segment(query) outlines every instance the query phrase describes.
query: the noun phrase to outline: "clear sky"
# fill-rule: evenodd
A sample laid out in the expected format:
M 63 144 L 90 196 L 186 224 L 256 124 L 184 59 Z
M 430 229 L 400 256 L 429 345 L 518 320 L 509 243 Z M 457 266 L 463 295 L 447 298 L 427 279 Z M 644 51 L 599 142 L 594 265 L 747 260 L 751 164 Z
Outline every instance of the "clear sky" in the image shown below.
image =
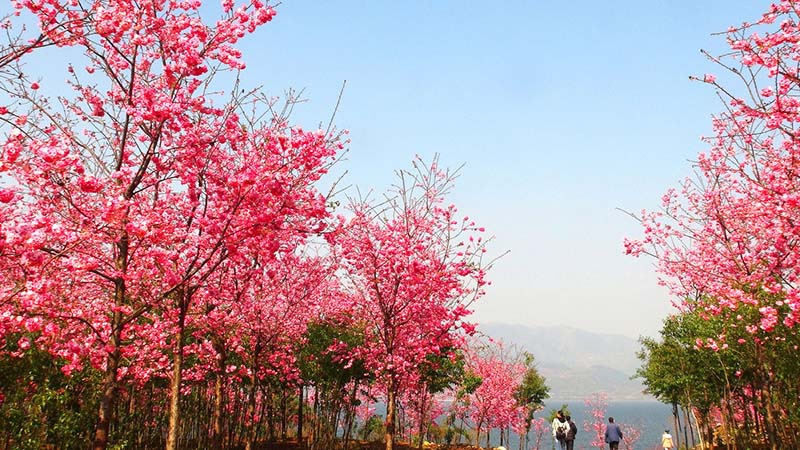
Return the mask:
M 769 6 L 769 2 L 719 0 L 587 1 L 333 1 L 287 0 L 278 7 L 278 17 L 243 46 L 248 67 L 244 79 L 278 95 L 287 87 L 304 88 L 309 102 L 298 109 L 294 119 L 309 126 L 328 120 L 343 80 L 348 82 L 335 123 L 350 130 L 352 142 L 345 168 L 349 184 L 382 190 L 393 180 L 393 170 L 408 167 L 415 154 L 428 158 L 439 152 L 443 164 L 455 167 L 465 163 L 452 200 L 496 236 L 495 251 L 512 251 L 495 265 L 490 277 L 494 282 L 476 308 L 475 320 L 540 325 L 563 325 L 630 336 L 655 335 L 671 307 L 668 293 L 657 285 L 652 261 L 623 256 L 622 237 L 639 235 L 637 223 L 615 209 L 656 208 L 664 191 L 692 172 L 689 160 L 705 148 L 699 137 L 710 132 L 710 116 L 723 108 L 710 85 L 689 81 L 687 76 L 719 71 L 700 54 L 699 49 L 723 50 L 725 37 L 710 34 L 755 17 Z
M 328 121 L 344 79 L 348 82 L 335 123 L 349 130 L 352 141 L 348 157 L 338 170 L 348 170 L 347 184 L 382 191 L 393 181 L 393 170 L 408 167 L 415 154 L 428 159 L 439 152 L 442 164 L 454 167 L 465 164 L 452 201 L 496 236 L 494 252 L 512 251 L 497 263 L 490 276 L 494 283 L 477 306 L 474 320 L 540 325 L 562 325 L 629 336 L 656 335 L 663 319 L 671 310 L 669 294 L 657 285 L 652 261 L 623 256 L 622 238 L 639 234 L 637 223 L 614 208 L 635 211 L 656 208 L 663 192 L 691 173 L 690 159 L 705 148 L 699 137 L 710 132 L 710 116 L 723 108 L 710 86 L 688 80 L 688 76 L 718 71 L 698 51 L 702 48 L 718 53 L 724 46 L 724 37 L 710 35 L 755 17 L 770 5 L 767 1 L 724 0 L 502 1 L 335 1 L 285 0 L 278 8 L 278 17 L 240 45 L 249 68 L 242 75 L 247 85 L 262 85 L 268 94 L 280 95 L 288 88 L 304 89 L 308 102 L 297 108 L 292 120 L 309 128 Z

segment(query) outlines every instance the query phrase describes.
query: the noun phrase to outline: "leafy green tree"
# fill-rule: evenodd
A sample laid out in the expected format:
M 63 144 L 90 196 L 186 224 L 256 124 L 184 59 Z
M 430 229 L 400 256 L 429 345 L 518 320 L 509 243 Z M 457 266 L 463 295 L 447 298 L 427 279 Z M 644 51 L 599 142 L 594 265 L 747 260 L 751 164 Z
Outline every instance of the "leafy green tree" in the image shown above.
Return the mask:
M 535 366 L 535 357 L 526 351 L 524 354 L 527 370 L 520 385 L 516 388 L 515 397 L 518 405 L 523 406 L 526 412 L 525 442 L 530 430 L 534 413 L 544 407 L 544 400 L 550 397 L 549 388 L 546 384 L 546 380 L 538 371 Z M 523 444 L 527 448 L 527 441 Z
M 471 370 L 466 370 L 460 381 L 460 385 L 455 390 L 455 398 L 451 407 L 451 411 L 446 420 L 447 428 L 445 435 L 445 442 L 450 445 L 457 436 L 457 443 L 461 442 L 462 437 L 469 438 L 469 434 L 465 427 L 466 416 L 469 409 L 470 395 L 474 394 L 483 382 L 482 378 Z M 455 426 L 456 421 L 460 422 L 459 426 Z
M 323 447 L 332 443 L 336 433 L 341 412 L 344 411 L 345 445 L 349 439 L 355 420 L 355 408 L 358 404 L 357 396 L 359 385 L 369 379 L 368 372 L 362 359 L 352 357 L 354 350 L 364 344 L 364 332 L 357 324 L 343 321 L 329 320 L 310 324 L 307 328 L 303 342 L 297 349 L 298 363 L 302 379 L 307 383 L 314 386 L 317 394 L 314 407 L 316 431 L 313 435 L 318 437 L 319 444 Z
M 425 434 L 430 422 L 427 417 L 427 411 L 430 407 L 433 395 L 443 392 L 462 383 L 467 373 L 465 367 L 465 359 L 462 351 L 454 347 L 449 347 L 436 354 L 429 354 L 418 367 L 420 375 L 417 389 L 418 393 L 414 402 L 418 410 L 419 423 L 418 438 L 418 448 L 422 448 Z
M 14 442 L 14 448 L 22 450 L 38 450 L 52 445 L 65 450 L 84 448 L 94 424 L 98 399 L 96 389 L 100 382 L 99 373 L 91 369 L 85 369 L 68 377 L 62 371 L 63 362 L 40 350 L 33 344 L 35 336 L 30 334 L 15 334 L 6 337 L 4 352 L 0 354 L 0 442 Z

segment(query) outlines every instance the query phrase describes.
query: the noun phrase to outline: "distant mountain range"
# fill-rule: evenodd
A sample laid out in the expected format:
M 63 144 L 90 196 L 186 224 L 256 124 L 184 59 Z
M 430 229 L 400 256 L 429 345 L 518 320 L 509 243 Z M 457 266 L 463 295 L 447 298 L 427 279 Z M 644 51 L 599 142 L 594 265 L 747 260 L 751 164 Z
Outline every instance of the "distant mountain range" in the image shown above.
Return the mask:
M 642 393 L 644 388 L 640 381 L 629 379 L 640 365 L 635 353 L 641 348 L 636 340 L 624 336 L 596 333 L 568 327 L 543 327 L 495 323 L 487 323 L 479 325 L 478 330 L 495 339 L 501 340 L 507 344 L 513 344 L 534 355 L 537 368 L 551 390 L 551 398 L 561 400 L 581 400 L 596 392 L 606 392 L 610 401 L 627 400 L 645 400 L 653 398 Z

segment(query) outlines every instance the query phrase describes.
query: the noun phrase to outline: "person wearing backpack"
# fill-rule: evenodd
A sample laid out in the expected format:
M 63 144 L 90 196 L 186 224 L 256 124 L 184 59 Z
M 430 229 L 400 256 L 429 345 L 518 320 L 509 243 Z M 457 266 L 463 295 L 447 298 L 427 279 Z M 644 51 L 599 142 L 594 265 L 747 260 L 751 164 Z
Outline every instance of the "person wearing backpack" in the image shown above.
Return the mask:
M 574 443 L 578 430 L 576 424 L 572 420 L 571 416 L 567 414 L 566 418 L 569 428 L 566 434 L 565 440 L 566 444 L 566 450 L 574 450 Z
M 569 429 L 569 425 L 566 419 L 563 414 L 563 412 L 559 410 L 556 415 L 552 423 L 553 431 L 553 436 L 556 441 L 558 441 L 561 450 L 567 450 L 566 436 Z

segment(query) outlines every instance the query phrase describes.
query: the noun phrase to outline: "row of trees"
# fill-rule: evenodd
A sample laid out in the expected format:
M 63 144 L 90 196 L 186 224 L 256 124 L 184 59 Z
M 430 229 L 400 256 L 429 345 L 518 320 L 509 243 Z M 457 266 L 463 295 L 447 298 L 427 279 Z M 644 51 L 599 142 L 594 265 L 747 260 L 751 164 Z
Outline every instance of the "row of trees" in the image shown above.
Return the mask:
M 309 449 L 348 448 L 353 439 L 379 440 L 385 431 L 385 421 L 375 413 L 387 398 L 383 387 L 369 374 L 363 361 L 349 361 L 340 356 L 351 354 L 363 343 L 363 335 L 339 324 L 311 324 L 296 349 L 300 379 L 289 382 L 277 375 L 263 377 L 253 388 L 246 379 L 229 374 L 223 387 L 217 384 L 218 377 L 184 378 L 181 403 L 182 414 L 176 445 L 180 448 L 242 448 L 272 442 L 301 440 Z M 537 449 L 544 435 L 549 436 L 549 422 L 533 418 L 533 413 L 541 408 L 548 389 L 532 364 L 532 358 L 526 354 L 509 354 L 494 344 L 479 344 L 474 340 L 468 352 L 455 352 L 456 358 L 429 356 L 420 368 L 427 382 L 403 390 L 397 401 L 396 437 L 422 445 L 424 440 L 442 443 L 476 443 L 484 436 L 488 447 L 490 430 L 500 428 L 502 442 L 508 445 L 511 432 L 519 433 L 520 448 L 526 448 L 532 425 Z M 89 367 L 65 376 L 62 363 L 43 350 L 32 347 L 5 355 L 0 363 L 0 379 L 4 386 L 0 415 L 2 448 L 37 449 L 45 445 L 64 449 L 85 448 L 96 419 L 102 373 Z M 143 384 L 123 384 L 112 418 L 111 433 L 114 448 L 163 448 L 170 419 L 168 380 L 156 376 Z M 221 416 L 215 409 L 223 403 Z
M 628 253 L 654 255 L 664 282 L 680 300 L 680 312 L 666 321 L 659 340 L 643 339 L 641 375 L 652 393 L 672 405 L 675 411 L 685 408 L 693 414 L 699 426 L 698 440 L 705 444 L 711 441 L 713 429 L 728 448 L 797 449 L 800 429 L 800 368 L 795 357 L 798 349 L 797 325 L 800 321 L 800 226 L 800 136 L 800 76 L 797 63 L 800 58 L 800 2 L 787 0 L 775 2 L 760 19 L 730 28 L 726 34 L 731 51 L 721 56 L 705 54 L 724 71 L 720 76 L 706 75 L 695 79 L 714 86 L 727 108 L 713 120 L 714 136 L 707 139 L 710 150 L 697 156 L 694 178 L 687 179 L 681 188 L 665 194 L 661 212 L 641 212 L 644 238 L 625 242 Z M 683 434 L 684 443 L 690 439 L 689 433 Z
M 95 448 L 252 448 L 256 441 L 289 436 L 293 427 L 316 448 L 326 448 L 342 429 L 346 438 L 353 435 L 360 405 L 382 399 L 388 408 L 384 425 L 387 450 L 392 449 L 400 409 L 406 417 L 416 417 L 420 436 L 435 415 L 433 395 L 454 386 L 462 418 L 479 416 L 477 427 L 516 425 L 521 430 L 547 392 L 530 359 L 490 370 L 465 344 L 475 327 L 464 320 L 487 284 L 484 230 L 445 201 L 457 174 L 440 168 L 435 160 L 398 173 L 397 183 L 381 199 L 351 198 L 336 216 L 339 201 L 321 192 L 321 183 L 347 142 L 336 129 L 306 131 L 289 123 L 293 99 L 283 108 L 257 90 L 242 90 L 238 79 L 245 66 L 235 43 L 272 19 L 276 10 L 259 0 L 222 2 L 220 6 L 173 0 L 114 0 L 96 1 L 23 0 L 12 2 L 16 15 L 2 22 L 7 39 L 0 48 L 0 118 L 3 133 L 0 166 L 0 424 L 4 447 L 37 448 L 46 443 L 62 448 L 83 448 L 89 440 Z M 68 68 L 34 72 L 26 68 L 45 63 L 53 50 L 72 56 Z M 491 401 L 504 407 L 475 414 Z M 203 19 L 210 14 L 220 14 L 214 23 Z
M 762 335 L 756 343 L 742 324 L 746 316 L 758 316 L 757 308 L 742 306 L 734 313 L 708 317 L 695 309 L 671 316 L 666 320 L 659 339 L 644 338 L 639 356 L 643 363 L 637 374 L 643 379 L 648 391 L 664 402 L 672 405 L 676 430 L 684 430 L 675 437 L 681 442 L 723 446 L 736 449 L 757 447 L 768 444 L 770 448 L 797 448 L 800 431 L 800 387 L 797 383 L 800 369 L 796 356 L 800 340 L 794 330 L 784 329 L 781 337 Z M 723 335 L 731 344 L 716 344 Z

